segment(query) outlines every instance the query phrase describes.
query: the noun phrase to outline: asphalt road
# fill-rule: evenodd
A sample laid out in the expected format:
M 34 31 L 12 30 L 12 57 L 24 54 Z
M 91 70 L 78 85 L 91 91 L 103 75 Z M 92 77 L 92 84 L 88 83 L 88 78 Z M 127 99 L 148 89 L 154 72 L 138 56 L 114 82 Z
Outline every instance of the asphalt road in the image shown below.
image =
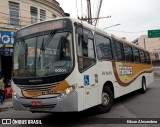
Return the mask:
M 13 109 L 9 111 L 1 112 L 0 113 L 0 118 L 27 118 L 31 119 L 32 118 L 36 120 L 40 120 L 42 121 L 42 125 L 41 126 L 45 127 L 52 126 L 64 126 L 71 127 L 69 126 L 90 127 L 106 127 L 104 126 L 111 127 L 130 127 L 134 126 L 139 127 L 147 127 L 160 126 L 160 124 L 122 124 L 112 124 L 115 123 L 121 123 L 121 121 L 132 120 L 132 118 L 139 118 L 137 119 L 145 118 L 149 118 L 149 120 L 153 120 L 153 118 L 160 118 L 160 80 L 155 80 L 152 84 L 148 86 L 147 92 L 145 94 L 141 94 L 137 91 L 119 98 L 114 101 L 114 104 L 110 112 L 103 114 L 98 114 L 92 109 L 77 113 L 60 113 L 56 114 L 50 113 L 34 113 L 23 111 L 14 111 Z M 20 127 L 25 126 L 23 125 L 13 125 Z M 1 126 L 10 126 L 8 125 L 0 125 Z M 33 125 L 39 127 L 40 125 Z M 32 125 L 27 125 L 30 126 Z

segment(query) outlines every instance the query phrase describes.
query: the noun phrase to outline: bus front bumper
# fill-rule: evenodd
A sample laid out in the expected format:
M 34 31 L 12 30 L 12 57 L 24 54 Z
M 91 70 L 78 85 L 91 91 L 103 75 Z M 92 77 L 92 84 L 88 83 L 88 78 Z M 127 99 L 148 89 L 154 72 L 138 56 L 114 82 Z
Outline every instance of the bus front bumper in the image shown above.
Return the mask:
M 29 99 L 23 98 L 18 98 L 15 96 L 12 97 L 13 105 L 13 109 L 16 110 L 24 110 L 36 112 L 77 112 L 78 110 L 78 101 L 77 92 L 75 91 L 71 93 L 62 99 L 58 99 L 57 97 L 51 98 L 45 98 L 41 99 L 37 98 L 38 99 L 34 98 L 30 99 L 29 97 Z M 37 106 L 33 105 L 33 104 L 34 103 L 32 102 L 37 103 L 37 102 L 42 104 Z

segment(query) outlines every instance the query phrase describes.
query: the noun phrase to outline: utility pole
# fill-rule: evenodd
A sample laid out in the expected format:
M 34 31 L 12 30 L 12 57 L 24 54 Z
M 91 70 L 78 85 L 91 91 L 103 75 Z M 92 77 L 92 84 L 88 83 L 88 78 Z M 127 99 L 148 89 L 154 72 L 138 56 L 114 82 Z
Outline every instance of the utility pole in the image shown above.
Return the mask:
M 101 10 L 102 2 L 104 0 L 100 0 L 100 1 L 97 14 L 97 18 L 99 18 L 100 10 Z M 97 19 L 95 23 L 95 27 L 97 25 L 98 19 Z
M 97 17 L 96 18 L 92 18 L 92 14 L 91 5 L 91 1 L 90 0 L 86 0 L 87 2 L 87 9 L 88 17 L 86 18 L 81 17 L 80 20 L 83 20 L 88 22 L 88 23 L 92 25 L 93 24 L 93 20 L 95 20 L 95 26 L 96 26 L 98 19 L 109 18 L 112 16 L 103 17 L 99 17 L 100 12 L 102 3 L 103 0 L 100 0 L 99 7 L 98 8 Z
M 88 13 L 88 23 L 92 25 L 92 15 L 91 8 L 91 4 L 90 0 L 87 0 Z

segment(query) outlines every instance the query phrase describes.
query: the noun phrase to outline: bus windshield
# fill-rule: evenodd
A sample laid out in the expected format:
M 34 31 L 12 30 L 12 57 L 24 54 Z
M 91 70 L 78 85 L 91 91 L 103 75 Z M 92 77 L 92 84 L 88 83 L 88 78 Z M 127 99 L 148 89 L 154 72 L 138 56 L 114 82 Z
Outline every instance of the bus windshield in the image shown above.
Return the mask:
M 72 40 L 72 34 L 69 32 L 64 32 L 50 31 L 52 32 L 41 35 L 24 38 L 23 37 L 17 38 L 17 41 L 14 46 L 14 77 L 37 77 L 52 76 L 61 74 L 68 73 L 72 70 L 73 65 L 72 48 L 71 50 Z

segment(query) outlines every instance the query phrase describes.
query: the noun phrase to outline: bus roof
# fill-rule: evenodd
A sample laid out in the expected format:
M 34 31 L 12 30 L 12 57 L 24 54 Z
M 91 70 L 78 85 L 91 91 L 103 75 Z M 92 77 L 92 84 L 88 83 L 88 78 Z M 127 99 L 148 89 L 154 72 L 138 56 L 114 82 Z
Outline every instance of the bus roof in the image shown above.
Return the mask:
M 136 45 L 130 41 L 127 40 L 119 37 L 115 35 L 109 33 L 99 28 L 98 28 L 95 26 L 89 24 L 85 21 L 77 20 L 79 19 L 69 18 L 70 19 L 74 21 L 82 24 L 82 22 L 84 26 L 88 28 L 98 32 L 104 35 L 106 35 L 112 38 L 113 39 L 115 39 L 119 41 L 120 42 L 125 43 L 123 44 L 128 44 L 129 45 L 137 48 L 143 50 L 147 52 L 149 52 L 149 51 L 143 48 Z
M 145 49 L 134 44 L 130 41 L 128 41 L 125 39 L 119 37 L 115 35 L 109 33 L 99 28 L 97 28 L 97 27 L 87 23 L 88 22 L 84 21 L 74 18 L 68 17 L 61 17 L 59 18 L 51 19 L 47 20 L 37 23 L 26 26 L 18 30 L 16 31 L 18 31 L 25 28 L 33 26 L 37 24 L 41 24 L 42 23 L 56 20 L 63 19 L 69 19 L 73 22 L 76 22 L 80 24 L 84 24 L 82 25 L 85 26 L 85 27 L 90 29 L 94 31 L 94 32 L 98 32 L 111 38 L 114 39 L 119 40 L 117 41 L 121 42 L 125 44 L 128 44 L 129 45 L 145 51 L 148 52 L 150 52 Z

